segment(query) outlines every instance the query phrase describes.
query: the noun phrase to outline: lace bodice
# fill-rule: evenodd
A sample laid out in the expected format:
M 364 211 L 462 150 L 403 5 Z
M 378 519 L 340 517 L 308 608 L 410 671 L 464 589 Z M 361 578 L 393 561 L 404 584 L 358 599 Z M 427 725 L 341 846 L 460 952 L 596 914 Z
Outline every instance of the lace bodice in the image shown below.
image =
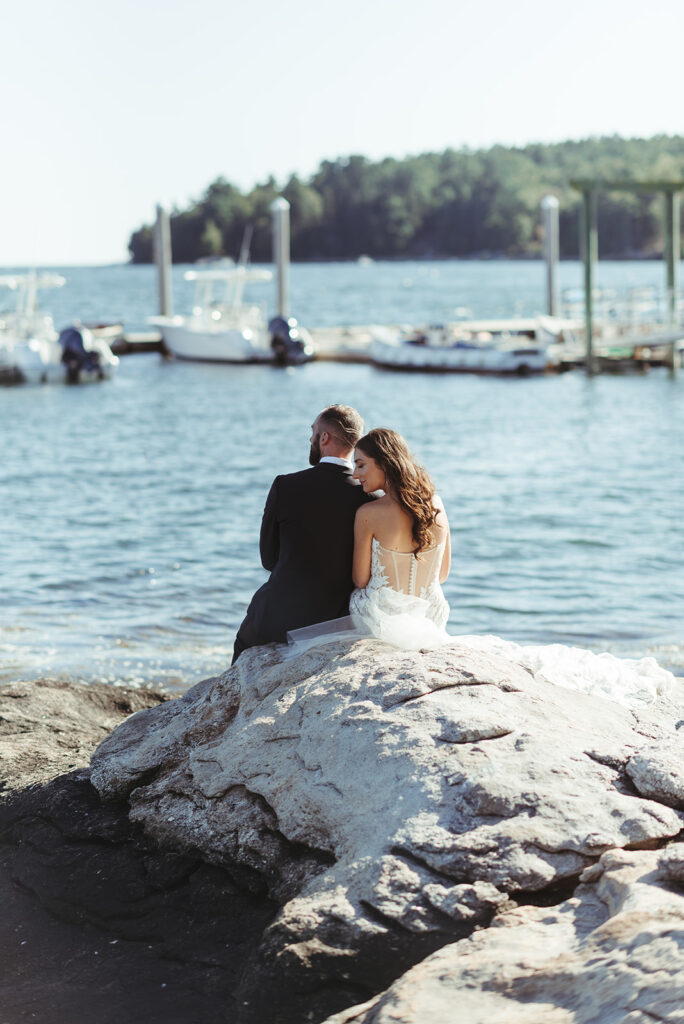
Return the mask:
M 408 595 L 424 597 L 431 586 L 439 581 L 439 574 L 444 548 L 444 540 L 438 544 L 422 551 L 418 556 L 411 552 L 399 552 L 384 547 L 373 536 L 371 558 L 371 578 L 366 588 L 374 589 L 380 586 L 389 586 L 394 590 Z
M 353 591 L 350 600 L 350 612 L 355 622 L 369 630 L 371 634 L 401 646 L 418 648 L 447 641 L 444 629 L 450 611 L 439 582 L 439 574 L 444 548 L 445 540 L 416 556 L 412 553 L 398 552 L 384 548 L 374 536 L 371 546 L 371 576 L 366 587 Z

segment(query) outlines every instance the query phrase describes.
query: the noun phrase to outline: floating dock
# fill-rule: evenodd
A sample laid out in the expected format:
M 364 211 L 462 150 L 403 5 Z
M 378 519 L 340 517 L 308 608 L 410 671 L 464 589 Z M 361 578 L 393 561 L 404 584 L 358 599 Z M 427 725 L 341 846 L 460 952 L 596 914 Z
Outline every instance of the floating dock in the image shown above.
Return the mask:
M 123 332 L 109 344 L 114 355 L 121 356 L 151 352 L 157 352 L 163 355 L 167 354 L 160 331 L 150 331 L 146 332 Z
M 610 338 L 603 343 L 595 339 L 593 355 L 597 371 L 618 373 L 646 371 L 651 368 L 664 367 L 674 370 L 679 368 L 684 348 L 684 329 L 648 335 L 643 333 Z M 310 330 L 316 349 L 316 360 L 341 363 L 372 363 L 371 347 L 374 334 L 381 330 L 383 334 L 402 331 L 402 325 L 358 325 L 314 328 Z M 117 356 L 154 352 L 167 355 L 161 334 L 156 331 L 123 333 L 111 343 L 112 350 Z M 561 372 L 586 368 L 586 355 L 581 338 L 572 343 L 556 346 L 547 372 Z M 462 328 L 467 326 L 485 330 L 497 325 L 500 329 L 501 321 L 478 321 L 466 324 L 462 322 L 450 326 Z M 510 320 L 511 330 L 520 330 L 521 322 Z

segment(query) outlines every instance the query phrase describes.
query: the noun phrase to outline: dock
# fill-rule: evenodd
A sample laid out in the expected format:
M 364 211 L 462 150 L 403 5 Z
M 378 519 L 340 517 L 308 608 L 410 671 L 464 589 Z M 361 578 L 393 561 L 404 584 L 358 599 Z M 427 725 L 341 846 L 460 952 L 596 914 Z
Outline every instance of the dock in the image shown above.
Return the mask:
M 546 315 L 465 321 L 436 325 L 377 324 L 306 327 L 313 343 L 307 351 L 301 337 L 296 339 L 303 361 L 312 357 L 318 361 L 369 364 L 419 372 L 484 372 L 549 373 L 580 369 L 590 375 L 597 372 L 642 372 L 652 367 L 668 367 L 673 374 L 678 370 L 684 348 L 684 307 L 679 307 L 678 286 L 680 251 L 680 194 L 684 189 L 684 179 L 647 181 L 580 179 L 570 182 L 581 194 L 581 245 L 585 274 L 579 309 L 561 301 L 558 276 L 559 250 L 559 200 L 551 193 L 542 200 L 543 249 L 546 272 Z M 665 304 L 653 305 L 643 288 L 630 290 L 628 301 L 601 306 L 594 271 L 598 256 L 597 200 L 599 193 L 617 189 L 630 192 L 655 192 L 663 194 L 666 273 Z M 277 280 L 277 315 L 281 321 L 289 321 L 290 205 L 284 197 L 277 197 L 271 204 L 273 255 Z M 170 226 L 168 211 L 158 204 L 154 240 L 159 315 L 147 321 L 164 327 L 173 315 Z M 124 333 L 112 342 L 112 350 L 120 356 L 154 351 L 168 356 L 160 331 Z M 185 280 L 227 280 L 228 273 L 248 274 L 250 230 L 244 237 L 237 269 L 187 270 Z M 209 317 L 211 323 L 222 316 L 208 289 L 197 293 L 193 313 Z M 223 301 L 233 312 L 242 310 L 240 289 Z M 205 357 L 220 360 L 227 352 L 222 346 L 205 349 Z M 191 359 L 197 350 L 192 347 L 180 349 L 184 357 Z M 250 359 L 250 347 L 235 354 L 237 358 Z M 272 362 L 262 348 L 267 366 Z M 419 354 L 420 345 L 425 346 L 422 360 Z
M 149 331 L 147 332 L 123 332 L 110 343 L 110 347 L 113 353 L 119 357 L 123 356 L 148 352 L 157 352 L 163 355 L 167 354 L 161 333 L 157 331 Z
M 645 372 L 652 368 L 665 367 L 671 370 L 679 369 L 684 351 L 684 329 L 659 331 L 652 334 L 641 332 L 626 332 L 623 337 L 618 334 L 603 339 L 595 337 L 593 356 L 596 371 L 612 373 Z M 355 325 L 318 327 L 310 330 L 316 350 L 316 361 L 354 364 L 370 364 L 372 339 L 375 333 L 399 333 L 406 325 Z M 142 332 L 122 332 L 111 344 L 112 350 L 118 357 L 153 352 L 168 356 L 160 331 L 146 331 Z M 555 348 L 547 372 L 557 373 L 586 369 L 586 352 L 581 333 L 566 345 L 560 345 Z M 446 327 L 487 330 L 496 327 L 501 328 L 502 321 L 457 322 Z M 512 320 L 508 322 L 511 330 L 532 330 L 535 320 Z M 416 325 L 415 330 L 420 333 L 421 325 Z
M 346 327 L 333 327 L 315 328 L 310 331 L 315 345 L 317 360 L 353 363 L 369 363 L 373 326 L 348 326 Z M 109 345 L 116 356 L 123 356 L 154 352 L 169 355 L 159 331 L 123 332 Z

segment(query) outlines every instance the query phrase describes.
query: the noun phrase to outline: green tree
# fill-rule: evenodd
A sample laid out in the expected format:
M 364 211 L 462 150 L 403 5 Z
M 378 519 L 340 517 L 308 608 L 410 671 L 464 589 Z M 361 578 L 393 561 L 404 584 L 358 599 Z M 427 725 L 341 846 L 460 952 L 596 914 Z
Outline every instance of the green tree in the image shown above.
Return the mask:
M 174 260 L 185 263 L 204 255 L 225 253 L 237 257 L 247 225 L 253 226 L 252 255 L 255 260 L 271 259 L 271 202 L 280 193 L 291 203 L 291 250 L 294 259 L 347 259 L 364 253 L 377 257 L 470 256 L 476 254 L 539 255 L 541 247 L 539 202 L 548 191 L 559 197 L 561 255 L 577 257 L 580 196 L 569 183 L 580 177 L 643 179 L 684 177 L 684 136 L 658 136 L 648 139 L 625 139 L 615 136 L 515 147 L 494 146 L 481 150 L 460 149 L 373 162 L 358 154 L 323 161 L 308 182 L 293 174 L 281 189 L 272 177 L 245 194 L 222 176 L 210 184 L 202 197 L 171 217 Z M 599 235 L 602 255 L 635 255 L 657 251 L 662 245 L 662 199 L 658 196 L 615 191 L 601 195 L 599 206 Z M 129 249 L 133 263 L 153 259 L 153 229 L 145 224 L 130 235 Z
M 208 219 L 205 224 L 200 241 L 201 255 L 205 257 L 224 255 L 222 234 L 216 223 L 213 219 Z

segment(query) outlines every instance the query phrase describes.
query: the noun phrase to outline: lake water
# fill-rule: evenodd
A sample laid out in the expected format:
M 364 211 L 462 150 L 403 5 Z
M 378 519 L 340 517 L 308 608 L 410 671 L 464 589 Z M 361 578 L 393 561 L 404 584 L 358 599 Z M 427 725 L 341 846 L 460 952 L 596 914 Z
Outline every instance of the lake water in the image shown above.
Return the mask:
M 665 666 L 684 676 L 684 555 L 680 539 L 684 492 L 684 379 L 659 370 L 643 376 L 604 376 L 588 379 L 581 373 L 522 379 L 393 374 L 367 366 L 314 364 L 294 370 L 184 364 L 143 355 L 123 359 L 115 381 L 79 388 L 56 387 L 0 389 L 1 485 L 0 679 L 29 679 L 42 675 L 137 684 L 161 683 L 176 691 L 228 666 L 236 628 L 252 593 L 267 576 L 258 564 L 258 531 L 264 500 L 273 476 L 306 465 L 310 422 L 323 405 L 338 401 L 356 405 L 371 425 L 390 425 L 403 432 L 434 477 L 452 520 L 454 563 L 444 590 L 451 606 L 451 632 L 488 632 L 521 641 L 570 643 L 631 656 L 654 655 Z M 447 321 L 464 305 L 477 317 L 535 313 L 542 303 L 544 271 L 538 262 L 450 262 L 301 265 L 292 267 L 292 309 L 304 325 Z M 43 298 L 60 327 L 74 319 L 123 318 L 128 329 L 142 329 L 155 304 L 154 268 L 124 266 L 64 269 L 69 284 Z M 662 285 L 663 266 L 647 262 L 599 264 L 599 285 L 619 287 Z M 177 310 L 187 310 L 191 299 L 180 268 L 174 268 Z M 580 285 L 581 266 L 561 264 L 561 285 Z M 260 297 L 268 303 L 273 289 L 265 285 Z

